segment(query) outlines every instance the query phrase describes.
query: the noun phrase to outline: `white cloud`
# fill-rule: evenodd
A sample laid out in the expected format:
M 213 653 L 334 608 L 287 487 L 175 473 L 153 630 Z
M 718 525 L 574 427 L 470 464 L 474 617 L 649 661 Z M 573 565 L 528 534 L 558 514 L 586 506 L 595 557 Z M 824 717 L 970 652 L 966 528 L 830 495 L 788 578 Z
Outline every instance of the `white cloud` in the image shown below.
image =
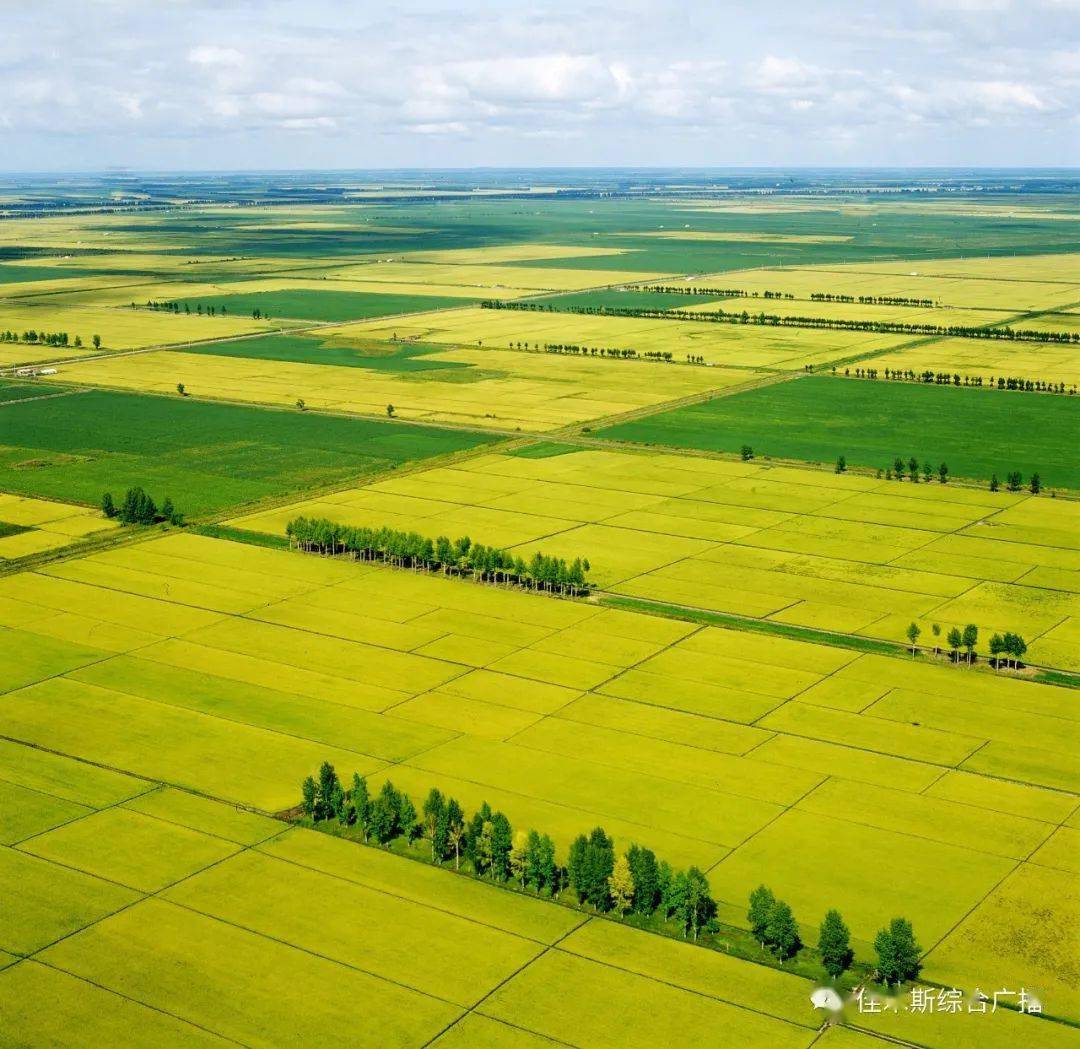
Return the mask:
M 281 165 L 316 162 L 311 145 L 326 131 L 327 155 L 340 163 L 371 162 L 370 142 L 384 142 L 379 162 L 480 163 L 768 163 L 887 162 L 932 163 L 963 154 L 969 163 L 1077 161 L 1074 115 L 1080 107 L 1080 45 L 1070 8 L 1080 0 L 882 0 L 870 10 L 856 0 L 745 5 L 719 18 L 704 0 L 673 7 L 658 0 L 541 0 L 527 9 L 510 0 L 485 8 L 431 0 L 405 11 L 315 0 L 195 0 L 153 5 L 124 0 L 89 5 L 73 0 L 40 0 L 11 14 L 0 42 L 0 123 L 20 147 L 0 163 L 25 167 L 57 155 L 57 139 L 78 139 L 89 156 L 107 141 L 121 163 L 128 147 L 144 155 L 154 134 L 189 143 L 189 152 L 218 167 L 248 162 L 241 138 L 254 135 Z M 433 138 L 439 141 L 437 157 L 393 142 Z M 303 134 L 303 153 L 292 142 Z

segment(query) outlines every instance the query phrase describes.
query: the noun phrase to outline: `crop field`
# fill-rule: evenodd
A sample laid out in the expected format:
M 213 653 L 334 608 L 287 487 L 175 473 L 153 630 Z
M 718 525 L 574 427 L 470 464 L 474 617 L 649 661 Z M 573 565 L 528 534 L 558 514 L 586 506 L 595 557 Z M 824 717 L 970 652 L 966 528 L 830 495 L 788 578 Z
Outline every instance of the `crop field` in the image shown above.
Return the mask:
M 114 529 L 116 523 L 103 518 L 99 512 L 80 506 L 44 499 L 32 498 L 0 492 L 0 563 L 69 546 L 83 538 Z
M 414 529 L 426 535 L 469 533 L 528 556 L 537 548 L 563 556 L 589 556 L 599 586 L 623 595 L 897 641 L 913 619 L 921 625 L 925 644 L 936 621 L 945 635 L 952 626 L 975 621 L 986 639 L 992 632 L 1019 631 L 1027 640 L 1033 662 L 1069 669 L 1080 669 L 1080 546 L 1077 503 L 1003 492 L 993 493 L 937 483 L 915 485 L 854 475 L 654 453 L 580 450 L 538 459 L 509 455 L 483 455 L 450 468 L 420 473 L 240 520 L 241 527 L 278 533 L 299 513 L 353 523 Z
M 66 396 L 0 403 L 3 443 L 0 447 L 0 489 L 25 495 L 72 498 L 96 505 L 107 490 L 118 500 L 131 485 L 142 485 L 159 503 L 169 495 L 179 510 L 192 517 L 233 505 L 342 482 L 363 474 L 388 469 L 411 460 L 451 453 L 484 444 L 490 439 L 480 434 L 414 426 L 399 428 L 389 423 L 210 403 L 177 396 L 174 387 L 171 398 L 85 390 Z M 58 507 L 68 517 L 62 528 L 82 527 L 88 532 L 109 525 L 97 512 L 75 507 Z M 44 541 L 36 532 L 0 539 L 0 557 L 6 556 L 5 543 L 13 548 Z M 8 521 L 1 501 L 10 497 L 0 496 L 0 521 Z
M 392 333 L 426 342 L 479 345 L 495 348 L 512 348 L 524 343 L 539 349 L 548 344 L 636 350 L 638 354 L 670 351 L 679 362 L 688 355 L 701 356 L 708 364 L 788 371 L 874 353 L 912 341 L 910 336 L 884 335 L 854 331 L 828 331 L 727 325 L 671 320 L 490 310 L 477 308 L 403 320 L 390 327 L 386 321 L 374 321 L 338 329 L 342 334 L 387 339 Z
M 1033 192 L 876 193 L 852 173 L 834 195 L 808 174 L 805 195 L 753 174 L 714 192 L 695 173 L 590 175 L 505 189 L 482 170 L 467 175 L 94 177 L 1 190 L 0 345 L 0 1045 L 493 1047 L 726 1045 L 765 1049 L 1064 1049 L 1077 1041 L 1080 812 L 1080 514 L 1074 398 L 844 378 L 860 365 L 1080 383 L 1077 345 L 752 324 L 758 313 L 845 321 L 1076 330 L 1080 296 L 1075 200 L 1040 182 Z M 421 863 L 427 843 L 366 847 L 335 823 L 297 826 L 302 781 L 324 762 L 366 777 L 373 796 L 391 782 L 420 808 L 432 789 L 550 836 L 562 865 L 576 837 L 603 826 L 619 853 L 638 843 L 675 868 L 704 871 L 721 925 L 698 946 L 661 935 L 650 916 L 616 920 L 557 900 Z M 929 985 L 1036 990 L 1049 1019 L 1000 1010 L 977 1016 L 847 1013 L 832 1027 L 808 1003 L 820 920 L 835 906 L 850 929 L 857 971 L 874 963 L 876 932 L 900 914 L 913 923 Z M 299 515 L 410 532 L 589 562 L 594 594 L 562 600 L 508 584 L 283 549 L 286 524 Z M 763 882 L 791 905 L 805 949 L 789 965 L 756 956 L 746 899 Z M 93 507 L 137 484 L 188 522 L 120 527 Z M 994 673 L 985 659 L 993 632 L 1024 635 L 1027 669 Z M 625 309 L 747 312 L 745 324 L 574 312 Z M 975 668 L 929 654 L 967 623 L 979 627 Z M 933 483 L 876 478 L 897 456 L 932 462 Z M 1011 471 L 1041 474 L 1044 494 L 987 490 Z M 921 628 L 918 659 L 898 649 L 911 622 Z M 598 350 L 671 355 L 671 362 L 609 357 Z M 541 309 L 485 309 L 480 302 L 525 300 Z M 68 332 L 64 349 L 25 335 Z M 866 472 L 832 472 L 837 455 Z
M 452 366 L 426 369 L 420 374 L 394 373 L 387 370 L 282 361 L 165 351 L 96 360 L 84 367 L 60 366 L 55 381 L 137 391 L 174 394 L 178 381 L 195 397 L 292 407 L 302 397 L 309 409 L 385 416 L 388 403 L 402 419 L 508 430 L 539 431 L 590 421 L 742 383 L 756 377 L 758 373 L 720 368 L 707 369 L 639 361 L 618 362 L 599 359 L 570 359 L 515 351 L 461 348 L 426 355 L 425 363 Z M 359 340 L 370 333 L 358 328 L 334 329 L 341 337 Z
M 1080 489 L 1080 466 L 1076 454 L 1075 404 L 1062 396 L 1035 396 L 985 389 L 970 389 L 808 376 L 660 413 L 599 432 L 600 436 L 650 445 L 735 453 L 748 443 L 756 454 L 830 464 L 843 454 L 850 466 L 890 468 L 898 454 L 906 463 L 911 455 L 932 465 L 936 482 L 939 463 L 946 463 L 952 475 L 987 481 L 995 471 L 1000 479 L 1016 468 L 1027 478 L 1038 471 L 1044 486 Z
M 562 1037 L 539 988 L 594 971 L 578 961 L 540 955 L 580 917 L 527 900 L 537 916 L 501 948 L 487 941 L 515 900 L 502 894 L 474 936 L 447 917 L 456 965 L 419 965 L 400 885 L 414 865 L 349 845 L 298 833 L 259 839 L 266 822 L 234 810 L 220 823 L 186 790 L 271 813 L 295 803 L 298 780 L 325 758 L 369 776 L 375 790 L 387 777 L 418 799 L 436 785 L 471 809 L 486 799 L 520 825 L 545 828 L 563 850 L 574 835 L 600 821 L 621 843 L 644 841 L 670 862 L 707 868 L 724 920 L 743 924 L 746 894 L 764 870 L 810 929 L 827 905 L 841 898 L 859 953 L 894 909 L 911 916 L 928 950 L 928 978 L 979 980 L 964 944 L 976 937 L 978 972 L 1022 973 L 1027 912 L 1008 904 L 1041 878 L 1076 892 L 1065 824 L 1080 807 L 1080 773 L 1071 739 L 1077 717 L 1070 689 L 573 603 L 426 575 L 178 534 L 0 579 L 0 604 L 12 652 L 39 654 L 6 666 L 0 728 L 0 785 L 32 800 L 5 829 L 9 879 L 53 903 L 27 909 L 0 948 L 18 954 L 41 950 L 40 961 L 183 1016 L 196 1015 L 204 993 L 138 961 L 143 942 L 178 951 L 198 939 L 206 967 L 217 950 L 303 978 L 298 960 L 228 929 L 313 951 L 318 928 L 322 953 L 462 1008 L 527 963 L 484 1007 L 503 1020 L 520 997 L 535 1002 L 537 1032 Z M 606 939 L 640 934 L 614 928 L 582 956 L 634 970 L 609 986 L 613 1001 L 631 997 L 638 978 L 673 978 L 661 941 L 629 959 Z M 351 887 L 367 863 L 398 865 L 391 901 Z M 861 872 L 874 863 L 902 872 L 886 905 Z M 775 1013 L 768 988 L 750 988 L 729 1001 Z M 1052 985 L 1057 1010 L 1074 1015 L 1080 1004 L 1064 978 Z M 316 911 L 288 901 L 323 898 L 342 921 L 329 929 Z M 976 907 L 994 914 L 993 935 L 967 917 Z M 745 981 L 757 970 L 707 954 L 701 965 L 735 965 Z M 383 922 L 402 931 L 392 944 L 371 928 Z M 418 868 L 426 893 L 442 877 Z

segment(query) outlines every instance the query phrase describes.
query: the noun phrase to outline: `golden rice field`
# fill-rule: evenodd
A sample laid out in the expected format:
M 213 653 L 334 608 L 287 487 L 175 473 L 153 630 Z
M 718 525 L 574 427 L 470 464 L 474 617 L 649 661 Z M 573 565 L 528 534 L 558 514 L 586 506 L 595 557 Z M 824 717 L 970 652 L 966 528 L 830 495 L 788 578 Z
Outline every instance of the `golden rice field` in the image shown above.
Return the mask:
M 536 1046 L 558 1043 L 609 1046 L 665 1045 L 675 1022 L 682 1036 L 705 1042 L 719 1029 L 742 1045 L 764 1049 L 804 1049 L 821 1042 L 802 979 L 459 878 L 386 854 L 278 823 L 204 798 L 49 755 L 46 763 L 23 748 L 1 767 L 4 790 L 24 808 L 42 798 L 38 821 L 19 828 L 12 847 L 0 847 L 0 881 L 19 918 L 0 933 L 6 952 L 0 965 L 0 1008 L 26 1044 L 54 1044 L 75 1030 L 127 1046 L 268 1045 L 338 1037 L 347 1026 L 351 1045 Z M 977 1019 L 980 1044 L 996 1049 L 1019 1039 L 1040 1049 L 1064 1047 L 1063 1028 L 1007 1012 Z M 869 1032 L 891 1033 L 882 1018 L 868 1017 L 863 1031 L 836 1027 L 823 1037 L 833 1049 L 886 1045 Z M 949 1030 L 932 1018 L 910 1017 L 901 1030 L 928 1046 L 952 1044 Z M 62 776 L 78 802 L 40 793 L 43 776 L 51 787 Z M 363 1024 L 356 1023 L 358 1001 L 363 1003 Z
M 53 362 L 75 359 L 95 352 L 91 343 L 93 335 L 101 335 L 101 351 L 134 349 L 167 344 L 227 338 L 272 329 L 277 326 L 266 321 L 240 317 L 180 315 L 103 305 L 55 305 L 44 299 L 32 303 L 21 300 L 8 300 L 0 304 L 0 331 L 10 330 L 21 333 L 27 330 L 68 333 L 72 343 L 77 335 L 82 339 L 83 348 L 42 346 L 22 343 L 0 343 L 0 366 L 42 360 Z M 94 294 L 109 298 L 111 288 Z M 120 292 L 130 302 L 129 288 Z
M 742 383 L 757 377 L 755 373 L 731 369 L 680 367 L 655 363 L 563 358 L 508 350 L 456 348 L 428 355 L 425 360 L 467 365 L 465 369 L 425 372 L 414 375 L 390 371 L 164 351 L 94 360 L 83 365 L 59 365 L 57 374 L 45 379 L 141 392 L 172 393 L 181 381 L 191 396 L 291 407 L 302 397 L 309 409 L 382 415 L 391 403 L 398 418 L 535 432 L 591 421 Z M 320 329 L 320 337 L 359 337 L 367 334 L 363 326 Z
M 388 340 L 393 333 L 424 342 L 504 348 L 526 343 L 542 348 L 544 343 L 636 350 L 640 355 L 649 352 L 671 352 L 677 362 L 692 354 L 713 365 L 800 371 L 805 365 L 823 366 L 835 360 L 874 353 L 910 342 L 911 336 L 883 335 L 861 332 L 729 325 L 685 321 L 473 308 L 412 318 L 366 321 L 341 327 L 342 334 Z
M 118 525 L 115 521 L 102 518 L 100 512 L 86 507 L 54 501 L 0 493 L 0 562 L 60 549 L 87 537 L 115 529 Z M 16 526 L 6 530 L 4 526 Z
M 435 784 L 471 809 L 486 798 L 520 826 L 546 829 L 563 849 L 575 834 L 601 822 L 621 845 L 640 840 L 674 863 L 706 868 L 724 919 L 743 924 L 746 894 L 768 869 L 770 884 L 794 906 L 808 937 L 824 909 L 841 901 L 859 952 L 894 911 L 911 917 L 928 952 L 926 976 L 956 982 L 1035 980 L 1060 1015 L 1080 1012 L 1062 945 L 1030 912 L 1041 884 L 1054 882 L 1057 920 L 1076 921 L 1079 900 L 1072 849 L 1080 785 L 1073 738 L 1077 714 L 1071 689 L 669 620 L 422 574 L 178 534 L 0 578 L 0 789 L 26 793 L 34 804 L 6 806 L 5 881 L 32 899 L 0 936 L 0 948 L 16 955 L 42 950 L 41 961 L 181 1015 L 195 1009 L 236 960 L 300 981 L 308 963 L 282 951 L 282 943 L 310 949 L 315 928 L 328 952 L 461 1010 L 536 954 L 539 970 L 525 969 L 485 1004 L 535 999 L 537 1032 L 563 1037 L 546 994 L 580 963 L 540 954 L 581 917 L 501 893 L 483 909 L 489 937 L 502 909 L 532 911 L 525 944 L 475 943 L 459 928 L 447 950 L 463 952 L 456 965 L 417 963 L 411 924 L 399 912 L 413 865 L 393 874 L 397 902 L 364 896 L 353 918 L 327 925 L 311 898 L 335 899 L 334 914 L 352 914 L 349 882 L 366 883 L 365 865 L 404 862 L 298 831 L 268 842 L 272 825 L 238 812 L 220 825 L 185 790 L 270 813 L 295 803 L 298 780 L 325 759 L 422 796 Z M 678 944 L 611 950 L 644 977 L 682 972 Z M 139 961 L 143 950 L 189 951 L 199 942 L 199 984 Z M 735 965 L 752 996 L 756 969 L 699 951 L 687 960 L 687 979 L 709 979 L 699 967 Z M 489 890 L 417 867 L 426 894 L 445 878 L 468 899 Z M 892 871 L 888 901 L 867 869 Z M 405 938 L 389 940 L 375 930 L 382 917 Z M 993 927 L 967 919 L 975 907 L 995 916 Z M 1036 934 L 1048 938 L 1034 961 L 1026 946 Z M 139 794 L 118 810 L 86 812 Z M 171 787 L 164 797 L 145 793 L 153 783 Z
M 923 644 L 932 644 L 934 622 L 943 630 L 975 621 L 982 634 L 981 653 L 993 632 L 1016 631 L 1028 640 L 1030 660 L 1047 666 L 1080 670 L 1080 506 L 1076 502 L 935 484 L 911 485 L 846 474 L 658 453 L 584 450 L 541 458 L 487 453 L 451 467 L 424 471 L 241 519 L 241 527 L 278 533 L 299 512 L 349 523 L 414 529 L 426 535 L 467 534 L 528 554 L 537 548 L 564 556 L 589 556 L 597 584 L 618 594 L 900 642 L 912 620 L 921 625 Z
M 780 291 L 806 300 L 815 292 L 852 295 L 927 298 L 946 307 L 983 310 L 1011 310 L 1016 313 L 1066 308 L 1080 300 L 1080 255 L 1057 255 L 1016 258 L 928 260 L 762 268 L 692 276 L 683 280 L 704 287 L 736 288 L 751 291 Z M 775 299 L 759 303 L 767 311 L 778 305 Z

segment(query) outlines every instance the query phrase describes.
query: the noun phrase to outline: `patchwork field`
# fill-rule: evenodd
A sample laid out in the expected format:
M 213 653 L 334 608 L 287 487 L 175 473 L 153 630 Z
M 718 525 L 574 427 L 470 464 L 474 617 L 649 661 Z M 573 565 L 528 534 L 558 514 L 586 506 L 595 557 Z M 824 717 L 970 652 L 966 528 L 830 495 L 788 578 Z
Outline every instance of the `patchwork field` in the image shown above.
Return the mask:
M 1074 448 L 1079 435 L 1075 404 L 1065 397 L 1031 395 L 997 391 L 808 376 L 656 414 L 598 432 L 601 437 L 670 447 L 735 453 L 748 443 L 756 454 L 830 464 L 843 454 L 849 466 L 889 469 L 897 456 L 931 462 L 935 480 L 940 463 L 947 463 L 952 476 L 988 480 L 995 471 L 1001 480 L 1017 468 L 1027 480 L 1037 471 L 1045 487 L 1080 488 L 1080 468 Z
M 954 945 L 969 935 L 961 921 L 978 905 L 994 909 L 1002 934 L 979 945 L 996 974 L 1023 973 L 1024 916 L 996 902 L 999 887 L 1040 877 L 1075 882 L 1066 851 L 1055 843 L 1080 803 L 1080 776 L 1071 739 L 1078 715 L 1069 689 L 673 621 L 401 571 L 178 534 L 0 579 L 2 680 L 0 779 L 32 793 L 55 765 L 69 784 L 14 816 L 12 881 L 49 869 L 49 893 L 64 893 L 70 909 L 38 918 L 29 910 L 2 949 L 25 953 L 109 911 L 127 909 L 50 951 L 64 970 L 149 994 L 165 993 L 126 942 L 183 944 L 210 931 L 189 909 L 304 946 L 304 922 L 321 920 L 284 902 L 325 890 L 287 887 L 262 858 L 228 855 L 227 833 L 175 816 L 192 834 L 146 822 L 148 795 L 127 804 L 141 813 L 82 814 L 100 791 L 112 799 L 132 776 L 271 812 L 295 804 L 298 780 L 325 758 L 422 796 L 435 784 L 472 809 L 486 798 L 520 826 L 544 828 L 563 850 L 574 835 L 599 822 L 623 845 L 640 840 L 675 864 L 707 868 L 724 919 L 743 924 L 746 895 L 768 868 L 770 884 L 793 904 L 808 937 L 826 907 L 840 903 L 863 955 L 875 930 L 896 910 L 910 916 L 945 979 L 957 971 Z M 502 980 L 507 970 L 478 978 L 441 965 L 431 972 L 441 999 L 467 1005 L 484 979 Z M 869 863 L 900 871 L 887 902 L 862 873 Z M 336 926 L 342 950 L 382 953 L 391 946 L 350 931 Z M 1074 1015 L 1080 1005 L 1065 980 L 1052 984 L 1056 1011 Z M 370 851 L 319 839 L 318 849 L 346 849 L 350 872 Z M 130 905 L 148 891 L 184 906 L 182 915 L 161 903 Z M 84 761 L 93 763 L 94 791 L 75 785 Z M 404 949 L 414 984 L 423 980 L 411 949 Z M 282 893 L 282 905 L 265 907 L 268 894 Z
M 672 352 L 676 361 L 684 361 L 687 355 L 701 356 L 709 364 L 787 371 L 878 352 L 910 341 L 910 337 L 877 335 L 860 332 L 787 329 L 670 320 L 480 309 L 476 308 L 399 321 L 396 325 L 377 320 L 340 329 L 341 334 L 386 340 L 393 334 L 425 342 L 480 345 L 486 348 L 513 348 L 524 342 L 539 349 L 548 344 L 636 350 L 639 355 L 649 352 Z
M 60 549 L 89 536 L 108 531 L 116 527 L 115 522 L 103 518 L 98 511 L 67 503 L 0 493 L 0 563 L 39 553 Z
M 17 335 L 0 349 L 0 653 L 0 1044 L 26 1046 L 348 1045 L 470 1047 L 734 1045 L 765 1049 L 1066 1049 L 1080 1026 L 1080 772 L 1076 694 L 1065 674 L 1014 675 L 877 653 L 865 638 L 899 642 L 914 620 L 925 648 L 955 626 L 977 623 L 981 656 L 992 632 L 1019 631 L 1037 667 L 1080 671 L 1080 519 L 1073 398 L 865 382 L 821 375 L 833 365 L 911 368 L 1080 383 L 1078 346 L 480 308 L 479 301 L 527 298 L 565 310 L 634 307 L 1075 331 L 1080 308 L 1075 199 L 1039 182 L 1029 194 L 994 189 L 885 195 L 845 174 L 841 194 L 762 186 L 756 173 L 707 190 L 696 174 L 566 174 L 566 195 L 515 176 L 513 194 L 479 171 L 426 176 L 83 176 L 0 186 L 0 331 Z M 435 786 L 473 812 L 483 801 L 552 838 L 562 863 L 575 836 L 603 825 L 620 850 L 639 842 L 676 867 L 705 870 L 725 928 L 707 950 L 274 819 L 300 801 L 300 782 L 325 760 L 421 799 Z M 972 991 L 1027 987 L 1050 1015 L 851 1014 L 824 1029 L 804 977 L 742 959 L 748 892 L 764 881 L 791 906 L 808 945 L 829 907 L 842 911 L 859 962 L 872 961 L 874 934 L 897 914 L 913 921 L 928 981 Z M 600 595 L 579 600 L 274 548 L 298 513 L 590 561 Z M 227 515 L 257 543 L 151 529 L 30 568 L 5 561 L 60 548 L 114 526 L 89 506 L 136 483 L 190 517 Z M 832 473 L 838 454 L 854 466 L 887 467 L 897 455 L 948 463 L 953 478 L 1036 472 L 1064 498 Z M 545 344 L 672 354 L 672 364 L 542 352 Z M 663 617 L 664 605 L 746 618 L 744 630 Z M 831 646 L 780 636 L 793 625 L 848 635 Z M 80 336 L 81 347 L 51 348 L 21 338 L 29 330 Z M 9 373 L 41 360 L 57 369 L 40 380 Z M 655 451 L 618 450 L 605 437 L 661 446 Z M 749 443 L 758 459 L 714 458 Z
M 911 620 L 921 624 L 924 644 L 932 643 L 931 625 L 940 624 L 943 638 L 951 627 L 975 621 L 982 632 L 981 653 L 992 632 L 1017 631 L 1029 642 L 1029 659 L 1047 666 L 1080 669 L 1080 529 L 1077 503 L 931 483 L 915 485 L 845 474 L 665 454 L 564 450 L 545 459 L 508 455 L 483 455 L 447 470 L 425 472 L 242 519 L 239 526 L 278 533 L 299 513 L 351 523 L 414 529 L 426 535 L 467 533 L 527 555 L 537 548 L 563 556 L 589 556 L 596 584 L 619 594 L 901 642 Z
M 430 456 L 443 455 L 484 444 L 490 439 L 480 434 L 415 426 L 399 427 L 389 423 L 207 403 L 177 396 L 174 387 L 171 398 L 85 390 L 65 396 L 0 403 L 0 421 L 4 435 L 0 453 L 0 489 L 31 495 L 72 498 L 99 505 L 102 493 L 110 490 L 118 501 L 132 485 L 141 485 L 160 503 L 167 494 L 182 513 L 192 516 L 255 500 L 306 491 Z M 101 528 L 108 524 L 97 512 L 77 510 Z M 32 542 L 27 535 L 0 540 L 0 557 L 6 543 Z M 38 390 L 56 390 L 42 383 Z
M 566 359 L 506 350 L 453 349 L 426 355 L 426 363 L 451 366 L 431 368 L 419 374 L 346 366 L 162 351 L 129 357 L 101 358 L 82 367 L 62 366 L 52 380 L 146 392 L 173 393 L 181 380 L 192 396 L 291 407 L 302 397 L 310 409 L 383 415 L 390 403 L 400 418 L 506 430 L 540 431 L 593 420 L 741 383 L 757 377 L 753 372 L 673 366 L 649 362 L 618 362 L 595 359 Z

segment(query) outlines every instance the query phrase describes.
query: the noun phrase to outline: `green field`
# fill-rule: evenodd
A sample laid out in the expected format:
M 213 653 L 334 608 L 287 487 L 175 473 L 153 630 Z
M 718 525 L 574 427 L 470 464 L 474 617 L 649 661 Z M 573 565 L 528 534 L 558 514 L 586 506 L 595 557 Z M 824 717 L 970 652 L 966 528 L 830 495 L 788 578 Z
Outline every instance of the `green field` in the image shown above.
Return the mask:
M 4 436 L 0 454 L 0 489 L 23 494 L 96 503 L 107 489 L 119 495 L 131 485 L 142 485 L 159 501 L 167 494 L 188 516 L 217 511 L 227 506 L 337 482 L 416 459 L 479 446 L 492 438 L 458 431 L 201 402 L 188 398 L 93 392 L 8 405 L 0 409 Z
M 807 376 L 676 409 L 595 432 L 600 437 L 670 447 L 735 453 L 748 443 L 757 455 L 830 463 L 843 454 L 849 465 L 885 469 L 898 456 L 932 462 L 935 472 L 944 461 L 953 476 L 987 480 L 994 471 L 1003 480 L 1008 472 L 1019 469 L 1025 478 L 1039 471 L 1044 486 L 1080 488 L 1080 461 L 1075 453 L 1078 433 L 1076 403 L 1068 397 L 813 376 Z
M 469 301 L 456 298 L 418 294 L 393 295 L 347 291 L 321 290 L 283 290 L 194 297 L 176 300 L 194 310 L 200 304 L 204 311 L 211 306 L 219 311 L 223 308 L 231 315 L 245 315 L 259 309 L 264 316 L 276 319 L 299 319 L 323 321 L 347 321 L 442 309 L 465 305 Z
M 29 1049 L 348 1046 L 394 1049 L 675 1049 L 695 1045 L 761 1049 L 1070 1049 L 1079 1032 L 1080 822 L 1080 511 L 1075 398 L 841 378 L 864 363 L 1076 382 L 1080 346 L 751 323 L 751 313 L 1070 330 L 1080 296 L 1076 179 L 1067 173 L 949 174 L 548 170 L 528 176 L 487 171 L 0 178 L 0 332 L 0 490 L 0 1045 Z M 897 915 L 913 922 L 927 986 L 1029 989 L 1044 1002 L 1046 1017 L 847 1012 L 831 1026 L 807 999 L 825 970 L 815 944 L 830 907 L 848 924 L 853 965 L 837 986 L 873 981 L 876 933 Z M 563 599 L 441 562 L 441 570 L 290 550 L 285 527 L 298 515 L 501 548 L 515 557 L 589 558 L 593 593 Z M 620 918 L 614 877 L 595 907 L 579 900 L 574 841 L 600 826 L 620 858 L 636 844 L 688 879 L 691 866 L 706 878 L 716 920 L 689 944 L 677 893 Z M 297 806 L 324 761 L 385 798 L 388 783 L 410 796 L 419 823 L 390 835 Z M 762 882 L 789 905 L 803 948 L 783 962 L 755 938 L 746 902 Z M 101 515 L 99 499 L 139 484 L 195 527 L 125 528 Z M 460 804 L 470 836 L 436 862 L 433 788 Z M 991 669 L 989 639 L 1004 630 L 1024 635 L 1027 667 Z M 873 476 L 899 456 L 932 463 L 934 483 L 902 484 Z M 1057 496 L 987 491 L 987 477 L 1040 473 Z M 527 832 L 548 835 L 559 877 L 531 878 Z M 226 25 L 203 77 L 236 77 Z M 974 666 L 948 656 L 949 633 L 972 625 Z M 505 816 L 506 875 L 481 872 Z M 709 323 L 717 305 L 747 312 L 747 324 Z M 741 297 L 675 294 L 684 288 L 741 289 Z M 497 298 L 536 309 L 481 309 Z M 484 802 L 500 815 L 473 823 Z
M 376 371 L 410 373 L 468 368 L 467 364 L 441 360 L 435 361 L 426 359 L 432 354 L 445 352 L 445 346 L 419 344 L 397 345 L 390 343 L 370 343 L 365 347 L 363 343 L 310 336 L 275 334 L 188 347 L 186 351 L 208 355 L 371 369 Z

